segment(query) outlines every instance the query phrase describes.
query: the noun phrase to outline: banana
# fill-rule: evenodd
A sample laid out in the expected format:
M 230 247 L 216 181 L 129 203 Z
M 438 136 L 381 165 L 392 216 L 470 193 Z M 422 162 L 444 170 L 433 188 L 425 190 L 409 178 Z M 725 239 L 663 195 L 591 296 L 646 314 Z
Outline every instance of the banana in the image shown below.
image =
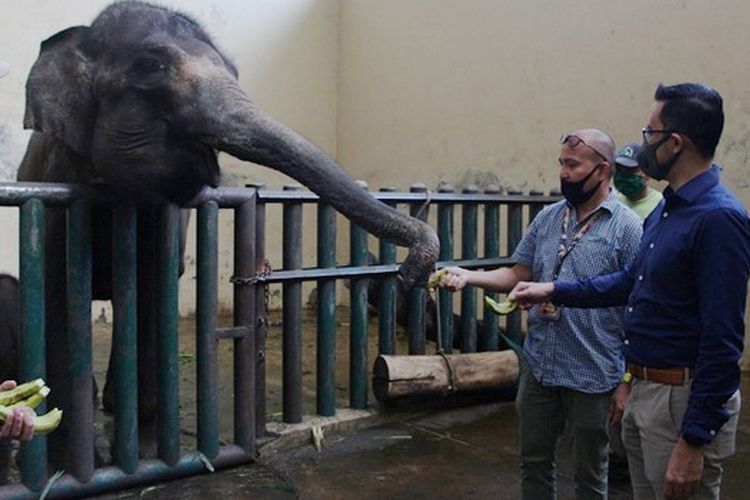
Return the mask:
M 34 427 L 34 435 L 43 435 L 53 431 L 58 427 L 62 419 L 63 412 L 57 408 L 54 409 L 43 415 L 36 415 L 33 417 Z M 3 422 L 11 415 L 13 409 L 6 406 L 0 405 L 0 421 Z
M 51 391 L 50 387 L 44 386 L 37 392 L 32 395 L 26 399 L 18 401 L 8 406 L 10 408 L 14 408 L 20 406 L 27 406 L 31 408 L 35 408 L 41 404 Z
M 8 406 L 14 403 L 27 398 L 41 390 L 46 385 L 42 378 L 35 379 L 35 380 L 19 385 L 12 389 L 4 391 L 0 391 L 0 405 Z
M 484 298 L 485 306 L 490 309 L 494 312 L 499 315 L 505 315 L 509 314 L 515 310 L 517 306 L 516 302 L 506 301 L 500 303 L 487 296 Z
M 57 408 L 54 409 L 43 415 L 34 417 L 34 435 L 45 435 L 55 430 L 59 425 L 61 423 L 63 412 Z
M 427 286 L 428 290 L 433 290 L 438 287 L 443 278 L 447 273 L 447 269 L 441 269 L 431 276 L 428 282 Z

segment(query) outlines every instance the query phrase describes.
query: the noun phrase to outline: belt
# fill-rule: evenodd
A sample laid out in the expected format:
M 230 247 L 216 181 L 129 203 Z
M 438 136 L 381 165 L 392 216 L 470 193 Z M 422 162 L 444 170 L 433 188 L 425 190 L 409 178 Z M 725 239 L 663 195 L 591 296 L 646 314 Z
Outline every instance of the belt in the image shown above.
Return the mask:
M 685 367 L 663 368 L 651 368 L 628 363 L 627 368 L 628 372 L 638 379 L 671 385 L 680 385 L 693 378 L 694 374 L 693 368 Z

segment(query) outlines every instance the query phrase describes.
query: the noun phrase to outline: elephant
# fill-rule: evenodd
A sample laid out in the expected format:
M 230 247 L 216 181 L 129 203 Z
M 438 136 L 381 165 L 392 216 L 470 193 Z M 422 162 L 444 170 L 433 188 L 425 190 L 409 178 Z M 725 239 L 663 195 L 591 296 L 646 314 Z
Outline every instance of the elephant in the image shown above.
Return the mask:
M 240 86 L 236 68 L 195 20 L 183 13 L 139 1 L 120 1 L 107 6 L 89 26 L 74 26 L 45 39 L 27 80 L 24 126 L 34 130 L 16 178 L 20 181 L 33 181 L 104 184 L 122 198 L 139 206 L 138 261 L 148 265 L 139 268 L 139 413 L 154 414 L 155 396 L 146 396 L 149 386 L 153 393 L 155 331 L 140 316 L 156 302 L 148 298 L 153 289 L 153 248 L 149 243 L 156 237 L 150 210 L 165 202 L 185 205 L 206 186 L 218 187 L 220 179 L 218 152 L 275 169 L 299 181 L 355 223 L 376 236 L 410 249 L 399 271 L 408 287 L 425 283 L 439 254 L 439 238 L 430 226 L 384 204 L 367 194 L 329 155 L 255 105 Z M 57 347 L 48 351 L 48 378 L 59 400 L 52 403 L 66 409 L 68 396 L 65 387 L 67 361 L 66 322 L 65 214 L 63 208 L 46 208 L 45 246 L 47 255 L 46 282 L 47 345 Z M 92 294 L 95 299 L 111 299 L 111 213 L 97 209 L 92 215 L 94 249 Z M 53 439 L 65 440 L 64 426 L 49 437 L 50 456 L 54 456 Z

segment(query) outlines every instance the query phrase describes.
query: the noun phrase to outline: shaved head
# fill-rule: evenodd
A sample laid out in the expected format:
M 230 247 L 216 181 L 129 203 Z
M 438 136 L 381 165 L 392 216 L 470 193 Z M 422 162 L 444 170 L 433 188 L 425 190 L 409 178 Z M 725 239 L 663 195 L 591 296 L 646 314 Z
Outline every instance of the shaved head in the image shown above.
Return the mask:
M 615 143 L 611 136 L 602 130 L 594 128 L 588 128 L 574 131 L 573 134 L 579 137 L 587 144 L 592 147 L 608 160 L 610 165 L 614 165 L 615 149 Z

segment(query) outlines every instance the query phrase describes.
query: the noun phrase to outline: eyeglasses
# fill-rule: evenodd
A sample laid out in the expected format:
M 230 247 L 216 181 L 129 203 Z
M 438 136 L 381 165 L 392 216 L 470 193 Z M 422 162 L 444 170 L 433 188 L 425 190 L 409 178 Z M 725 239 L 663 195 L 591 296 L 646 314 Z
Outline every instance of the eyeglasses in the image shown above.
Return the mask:
M 608 162 L 609 160 L 601 153 L 596 149 L 587 143 L 582 139 L 576 135 L 572 134 L 563 134 L 560 140 L 561 144 L 567 144 L 571 147 L 574 148 L 581 144 L 587 147 L 596 153 L 603 161 Z
M 676 130 L 672 129 L 651 129 L 650 127 L 642 128 L 642 135 L 645 142 L 650 142 L 650 138 L 655 134 L 660 133 L 669 134 L 677 132 Z

